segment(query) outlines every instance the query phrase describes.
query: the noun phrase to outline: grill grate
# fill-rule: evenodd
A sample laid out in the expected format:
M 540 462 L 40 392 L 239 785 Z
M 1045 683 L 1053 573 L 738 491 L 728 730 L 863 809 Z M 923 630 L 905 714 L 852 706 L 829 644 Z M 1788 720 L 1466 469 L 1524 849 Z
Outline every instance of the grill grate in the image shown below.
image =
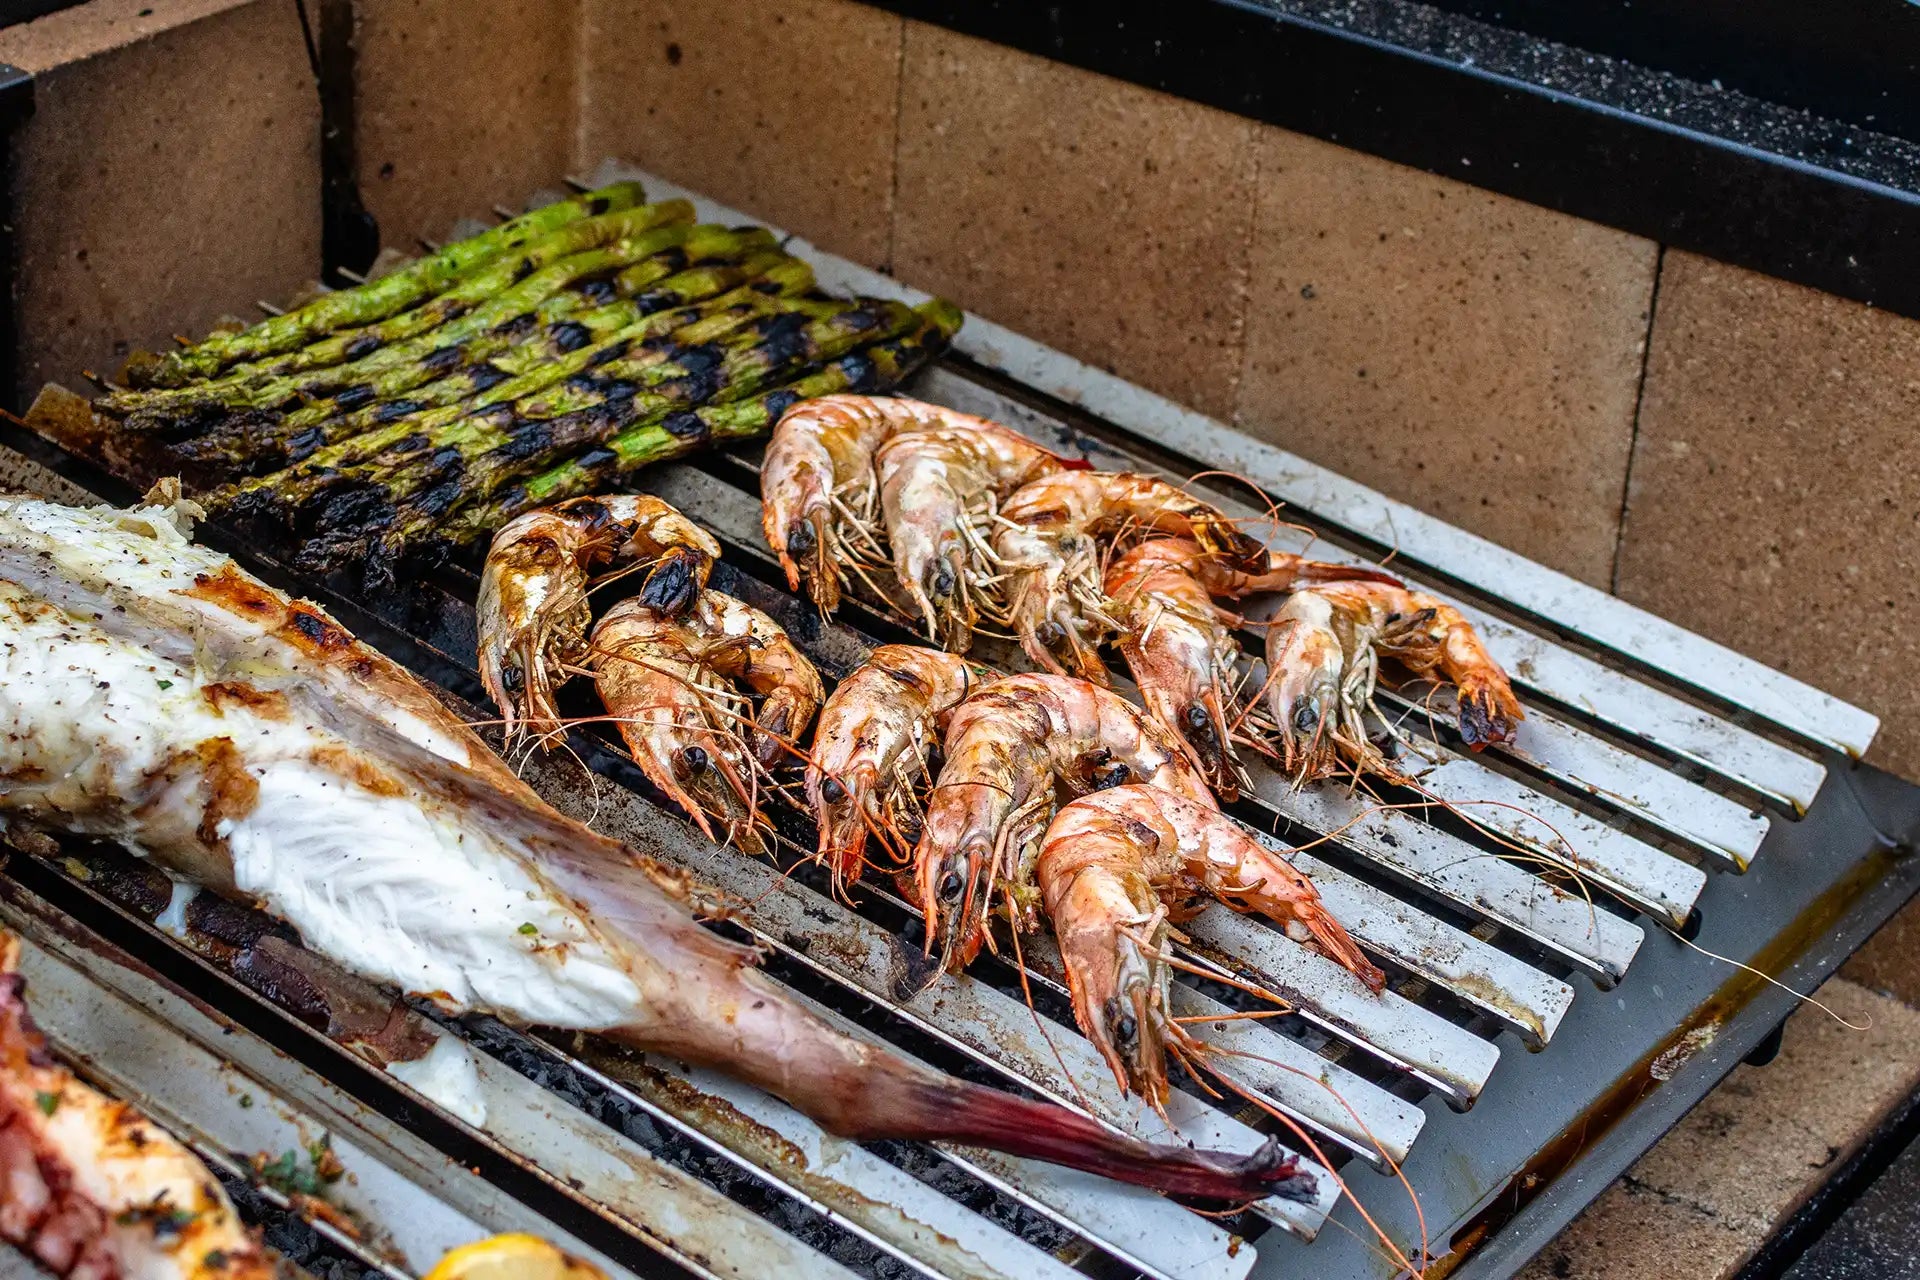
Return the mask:
M 921 375 L 911 393 L 1000 420 L 1102 467 L 1231 470 L 1287 504 L 1323 559 L 1378 559 L 1460 606 L 1513 674 L 1529 710 L 1516 742 L 1475 757 L 1459 750 L 1447 704 L 1413 688 L 1382 699 L 1437 756 L 1420 783 L 1442 801 L 1510 804 L 1475 815 L 1499 840 L 1434 804 L 1381 809 L 1335 787 L 1299 793 L 1256 763 L 1242 818 L 1311 849 L 1296 861 L 1394 980 L 1384 998 L 1261 922 L 1213 908 L 1188 925 L 1190 959 L 1285 995 L 1297 1016 L 1192 1024 L 1234 1079 L 1287 1111 L 1409 1252 L 1419 1235 L 1387 1161 L 1401 1162 L 1421 1198 L 1435 1253 L 1477 1244 L 1461 1274 L 1506 1275 L 1775 1024 L 1790 1001 L 1685 947 L 1679 936 L 1810 984 L 1920 884 L 1915 868 L 1888 856 L 1890 822 L 1917 807 L 1911 791 L 1821 753 L 1865 751 L 1873 717 L 1615 600 L 986 322 L 970 319 L 953 358 Z M 410 1012 L 433 1036 L 465 1041 L 489 1102 L 481 1133 L 393 1085 L 362 1119 L 382 1136 L 372 1155 L 490 1230 L 533 1212 L 469 1176 L 418 1176 L 419 1139 L 379 1112 L 425 1111 L 438 1144 L 473 1143 L 548 1221 L 639 1272 L 656 1269 L 642 1239 L 685 1271 L 703 1275 L 1148 1276 L 1163 1280 L 1311 1274 L 1342 1280 L 1392 1275 L 1348 1203 L 1270 1204 L 1225 1224 L 1128 1187 L 986 1152 L 840 1143 L 785 1106 L 720 1077 L 477 1023 L 442 1027 Z M 830 1013 L 950 1069 L 1037 1092 L 1142 1136 L 1165 1136 L 1160 1120 L 1120 1094 L 1062 1002 L 1057 959 L 1042 941 L 900 1001 L 916 976 L 913 909 L 872 885 L 850 909 L 794 860 L 810 833 L 789 825 L 779 868 L 711 845 L 661 808 L 613 738 L 576 730 L 579 757 L 529 761 L 528 778 L 559 807 L 754 904 L 744 922 L 781 976 Z M 728 550 L 713 584 L 771 612 L 832 678 L 876 643 L 913 637 L 856 606 L 828 625 L 786 592 L 760 538 L 755 454 L 742 451 L 647 473 L 641 481 L 717 534 Z M 472 568 L 453 567 L 392 600 L 354 602 L 314 582 L 297 585 L 457 695 L 475 696 Z M 1168 1107 L 1182 1137 L 1247 1150 L 1273 1127 L 1259 1112 L 1182 1081 Z M 60 957 L 148 1010 L 182 997 L 101 960 L 97 942 Z M 290 1060 L 260 1067 L 259 1078 L 338 1079 L 348 1059 L 307 1032 Z M 122 912 L 114 917 L 147 958 L 173 954 L 189 990 L 234 982 L 178 955 L 178 944 Z M 890 279 L 802 247 L 828 288 L 921 300 Z M 1231 986 L 1181 977 L 1177 1012 L 1204 1017 L 1236 1008 Z M 40 870 L 41 887 L 78 913 L 118 912 L 95 890 Z M 39 940 L 60 910 L 15 894 L 2 910 Z M 1648 1064 L 1692 1030 L 1694 1051 L 1653 1086 Z M 245 1046 L 276 1013 L 256 1000 L 232 1019 Z M 609 165 L 594 182 L 635 175 L 663 198 L 691 192 Z M 1258 515 L 1231 486 L 1209 494 L 1234 515 Z M 692 195 L 704 222 L 743 218 Z

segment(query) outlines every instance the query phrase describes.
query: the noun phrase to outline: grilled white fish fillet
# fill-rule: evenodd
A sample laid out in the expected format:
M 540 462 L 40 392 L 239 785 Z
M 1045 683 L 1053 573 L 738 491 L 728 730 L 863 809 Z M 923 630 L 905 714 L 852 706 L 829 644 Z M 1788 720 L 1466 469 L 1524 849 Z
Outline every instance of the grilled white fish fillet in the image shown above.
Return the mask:
M 635 1047 L 721 1068 L 769 1090 L 845 1137 L 947 1139 L 1049 1160 L 1173 1192 L 1230 1200 L 1311 1192 L 1311 1179 L 1273 1145 L 1245 1157 L 1146 1144 L 1114 1135 L 1078 1114 L 953 1079 L 833 1027 L 752 969 L 752 955 L 697 924 L 688 906 L 702 892 L 684 876 L 553 812 L 417 682 L 310 604 L 290 600 L 186 536 L 190 504 L 74 509 L 29 498 L 0 498 L 0 812 L 39 828 L 114 838 L 184 877 L 256 903 L 296 927 L 308 945 L 363 976 L 433 999 L 451 1011 L 484 1010 L 512 1021 L 602 1032 Z
M 110 1099 L 75 1078 L 54 1060 L 26 1010 L 17 964 L 19 940 L 0 933 L 0 1237 L 28 1253 L 55 1274 L 73 1280 L 270 1280 L 275 1271 L 204 1164 L 172 1137 L 126 1105 Z

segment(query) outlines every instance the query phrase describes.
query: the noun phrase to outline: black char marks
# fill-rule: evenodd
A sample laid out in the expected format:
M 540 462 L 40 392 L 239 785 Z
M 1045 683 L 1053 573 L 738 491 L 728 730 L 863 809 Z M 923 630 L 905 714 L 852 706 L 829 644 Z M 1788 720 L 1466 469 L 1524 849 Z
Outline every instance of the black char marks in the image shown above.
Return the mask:
M 422 364 L 430 373 L 437 376 L 449 372 L 461 362 L 462 350 L 458 345 L 449 345 L 434 350 L 423 358 Z
M 590 340 L 592 335 L 586 326 L 574 321 L 563 321 L 551 325 L 548 330 L 548 336 L 555 349 L 563 353 L 573 352 L 586 345 Z
M 665 431 L 678 439 L 689 441 L 704 441 L 708 433 L 708 426 L 698 413 L 689 410 L 668 415 L 661 424 Z
M 611 343 L 592 354 L 586 363 L 589 369 L 597 368 L 609 362 L 625 357 L 631 349 L 631 339 Z
M 482 362 L 471 369 L 468 374 L 470 384 L 476 391 L 485 391 L 508 379 L 510 375 L 504 370 L 489 362 Z

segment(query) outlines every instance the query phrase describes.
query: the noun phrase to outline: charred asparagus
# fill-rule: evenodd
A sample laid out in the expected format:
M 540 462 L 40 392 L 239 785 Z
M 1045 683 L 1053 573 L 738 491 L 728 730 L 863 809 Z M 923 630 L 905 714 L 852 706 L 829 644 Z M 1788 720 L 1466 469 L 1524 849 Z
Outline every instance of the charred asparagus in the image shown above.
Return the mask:
M 745 397 L 792 379 L 809 363 L 833 358 L 862 343 L 896 336 L 914 326 L 913 312 L 896 304 L 855 309 L 829 320 L 792 324 L 797 317 L 778 316 L 767 322 L 756 343 L 641 391 L 626 383 L 611 383 L 601 402 L 551 419 L 519 419 L 501 411 L 466 419 L 444 432 L 431 448 L 418 449 L 395 465 L 318 482 L 319 497 L 308 501 L 302 525 L 315 530 L 295 554 L 296 563 L 311 570 L 367 559 L 369 580 L 384 580 L 420 546 L 425 546 L 440 523 L 469 504 L 484 500 L 505 483 L 599 444 L 628 426 L 706 404 Z
M 865 393 L 895 387 L 944 350 L 961 325 L 960 311 L 937 299 L 916 309 L 921 322 L 911 333 L 853 351 L 784 386 L 738 402 L 710 406 L 626 427 L 602 445 L 501 490 L 485 501 L 468 505 L 436 530 L 431 545 L 454 549 L 475 544 L 521 513 L 579 496 L 614 489 L 644 468 L 721 442 L 748 439 L 767 431 L 792 404 L 804 399 L 844 392 Z
M 372 380 L 373 394 L 342 395 L 289 413 L 232 413 L 212 430 L 174 445 L 182 459 L 227 471 L 266 471 L 313 456 L 326 446 L 349 441 L 361 457 L 413 432 L 456 418 L 464 410 L 519 398 L 625 352 L 628 347 L 672 332 L 718 309 L 750 299 L 779 299 L 803 292 L 812 284 L 811 270 L 797 260 L 768 253 L 735 265 L 699 266 L 658 281 L 637 296 L 543 324 L 537 311 L 508 336 L 491 335 L 459 348 L 440 348 L 412 365 L 391 370 Z

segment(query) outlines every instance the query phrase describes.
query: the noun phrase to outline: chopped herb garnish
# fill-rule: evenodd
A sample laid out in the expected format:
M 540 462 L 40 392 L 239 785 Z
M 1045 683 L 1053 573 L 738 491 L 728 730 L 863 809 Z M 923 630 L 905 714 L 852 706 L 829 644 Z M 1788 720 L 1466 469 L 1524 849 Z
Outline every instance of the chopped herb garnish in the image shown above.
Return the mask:
M 158 679 L 157 684 L 160 689 L 164 691 L 172 687 L 173 682 L 167 679 Z
M 50 1117 L 56 1113 L 61 1105 L 62 1097 L 60 1093 L 56 1092 L 37 1091 L 35 1099 L 36 1105 L 43 1115 Z
M 535 935 L 538 931 L 537 926 L 530 922 L 520 925 L 518 931 L 521 935 Z
M 338 1181 L 345 1174 L 345 1168 L 333 1151 L 330 1135 L 324 1135 L 317 1141 L 308 1145 L 308 1152 L 316 1177 L 325 1184 Z
M 238 1100 L 238 1104 L 241 1109 L 251 1109 L 254 1104 L 253 1096 L 249 1093 L 243 1093 Z
M 300 1152 L 290 1149 L 271 1161 L 266 1161 L 261 1157 L 255 1157 L 257 1173 L 264 1183 L 288 1195 L 319 1195 L 321 1190 L 320 1182 L 311 1169 L 304 1166 Z

